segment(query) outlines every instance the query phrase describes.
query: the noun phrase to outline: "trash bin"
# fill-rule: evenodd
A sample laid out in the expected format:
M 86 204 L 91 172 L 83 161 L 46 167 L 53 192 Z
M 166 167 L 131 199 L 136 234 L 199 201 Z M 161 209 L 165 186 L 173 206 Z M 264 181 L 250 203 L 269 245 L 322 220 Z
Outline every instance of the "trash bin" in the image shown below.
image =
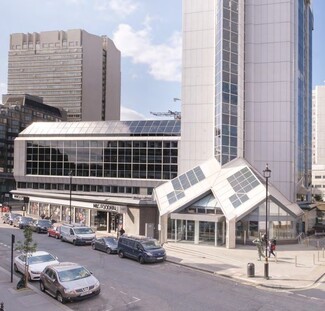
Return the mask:
M 248 263 L 247 266 L 247 276 L 250 277 L 254 277 L 255 275 L 255 267 L 254 263 Z

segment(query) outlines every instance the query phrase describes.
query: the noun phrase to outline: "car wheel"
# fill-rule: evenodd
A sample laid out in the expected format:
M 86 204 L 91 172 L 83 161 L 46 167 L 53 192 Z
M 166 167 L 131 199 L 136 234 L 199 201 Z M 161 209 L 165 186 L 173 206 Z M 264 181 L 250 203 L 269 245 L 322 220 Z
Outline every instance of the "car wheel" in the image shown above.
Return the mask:
M 144 258 L 141 256 L 138 258 L 138 260 L 140 264 L 144 264 L 145 262 Z
M 107 255 L 108 254 L 111 254 L 111 249 L 108 247 L 106 250 Z
M 92 244 L 92 249 L 95 250 L 96 250 L 96 248 L 95 244 Z
M 65 301 L 61 293 L 59 292 L 57 292 L 56 297 L 56 298 L 60 303 L 64 304 L 65 302 Z
M 38 227 L 37 229 L 37 233 L 39 234 L 40 233 L 40 229 Z
M 16 264 L 14 264 L 14 270 L 15 272 L 19 272 L 18 268 Z
M 61 241 L 64 242 L 64 239 L 61 235 Z
M 120 258 L 123 258 L 124 256 L 124 252 L 123 251 L 119 251 L 118 255 L 119 255 Z
M 43 292 L 45 292 L 45 287 L 43 282 L 41 280 L 40 283 L 40 290 Z
M 73 245 L 77 246 L 75 245 L 77 245 L 77 241 L 75 240 L 73 240 Z
M 61 238 L 57 235 L 55 235 L 55 238 L 57 239 Z
M 47 233 L 48 237 L 52 237 L 51 236 L 49 232 Z

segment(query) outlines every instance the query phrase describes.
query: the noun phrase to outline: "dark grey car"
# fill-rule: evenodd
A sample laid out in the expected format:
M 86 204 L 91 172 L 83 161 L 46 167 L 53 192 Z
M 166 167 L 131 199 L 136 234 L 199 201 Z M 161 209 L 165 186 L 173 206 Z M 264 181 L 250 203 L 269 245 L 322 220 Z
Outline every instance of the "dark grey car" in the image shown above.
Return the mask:
M 113 253 L 117 253 L 117 249 L 118 243 L 116 238 L 115 237 L 111 237 L 107 236 L 109 237 L 102 237 L 96 238 L 92 241 L 91 246 L 92 244 L 92 249 L 97 250 L 103 251 L 109 254 Z
M 48 293 L 58 300 L 59 302 L 64 303 L 68 301 L 80 300 L 98 295 L 101 289 L 99 281 L 84 267 L 76 263 L 65 262 L 63 263 L 47 266 L 40 275 L 40 290 Z
M 19 229 L 23 229 L 31 225 L 33 221 L 33 218 L 24 216 L 19 216 L 14 219 L 13 224 L 14 227 L 18 227 Z

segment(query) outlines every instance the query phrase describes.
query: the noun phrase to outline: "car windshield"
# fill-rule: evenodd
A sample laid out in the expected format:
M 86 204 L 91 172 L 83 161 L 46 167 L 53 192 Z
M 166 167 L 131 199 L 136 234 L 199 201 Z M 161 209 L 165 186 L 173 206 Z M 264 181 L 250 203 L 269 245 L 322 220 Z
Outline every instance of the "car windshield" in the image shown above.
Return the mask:
M 56 260 L 51 254 L 46 254 L 42 255 L 32 256 L 28 258 L 28 263 L 29 265 L 33 264 L 37 264 L 41 263 L 48 262 Z
M 31 222 L 34 220 L 32 218 L 26 217 L 22 217 L 21 220 L 23 222 Z
M 51 225 L 51 221 L 47 220 L 40 220 L 39 219 L 38 224 L 42 226 L 46 226 Z
M 87 227 L 79 227 L 81 228 L 76 228 L 74 229 L 76 234 L 90 234 L 94 233 L 92 229 Z
M 153 240 L 149 240 L 151 241 L 146 241 L 141 243 L 144 249 L 147 250 L 159 248 L 162 246 L 157 242 L 159 241 Z
M 83 267 L 77 267 L 79 268 L 68 269 L 70 270 L 61 271 L 58 273 L 59 279 L 62 282 L 67 282 L 76 280 L 88 277 L 91 275 L 89 271 Z
M 104 238 L 105 242 L 110 244 L 117 245 L 117 239 L 115 238 L 107 237 L 109 238 Z

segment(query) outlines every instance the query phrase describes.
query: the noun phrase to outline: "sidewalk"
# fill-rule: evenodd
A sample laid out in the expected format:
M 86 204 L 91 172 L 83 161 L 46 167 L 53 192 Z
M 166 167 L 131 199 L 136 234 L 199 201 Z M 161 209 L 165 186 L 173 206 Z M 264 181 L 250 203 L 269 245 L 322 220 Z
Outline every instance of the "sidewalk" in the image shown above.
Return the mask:
M 235 249 L 227 249 L 223 247 L 202 246 L 184 243 L 177 243 L 169 242 L 164 244 L 167 254 L 167 261 L 197 269 L 210 273 L 234 279 L 240 282 L 252 285 L 278 289 L 300 289 L 307 288 L 318 282 L 321 278 L 325 277 L 325 253 L 324 249 L 317 250 L 315 247 L 302 244 L 292 245 L 278 245 L 276 253 L 277 258 L 271 257 L 269 260 L 269 279 L 264 279 L 264 267 L 265 259 L 259 262 L 256 246 L 239 246 Z M 253 277 L 247 277 L 253 274 L 248 272 L 248 263 L 253 263 L 255 267 L 255 272 Z
M 25 289 L 17 290 L 16 286 L 19 279 L 16 275 L 13 275 L 13 283 L 10 282 L 10 273 L 1 267 L 0 268 L 0 303 L 3 303 L 4 310 L 7 311 L 21 310 L 28 311 L 60 311 L 64 310 L 67 311 L 71 311 L 71 309 L 64 305 L 63 305 L 50 296 L 41 292 L 37 289 L 30 287 Z

